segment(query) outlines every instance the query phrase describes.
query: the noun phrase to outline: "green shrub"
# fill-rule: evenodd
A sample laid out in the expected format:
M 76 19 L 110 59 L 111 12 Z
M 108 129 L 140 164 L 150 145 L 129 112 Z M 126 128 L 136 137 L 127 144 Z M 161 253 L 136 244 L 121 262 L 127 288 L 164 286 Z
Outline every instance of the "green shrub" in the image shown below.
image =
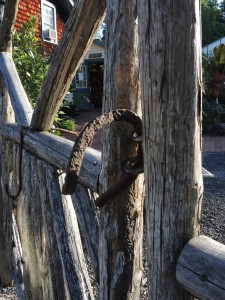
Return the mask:
M 33 107 L 35 106 L 37 98 L 39 94 L 43 81 L 49 67 L 49 63 L 47 59 L 44 54 L 44 50 L 40 38 L 36 37 L 36 31 L 38 19 L 36 16 L 31 16 L 29 20 L 24 23 L 19 31 L 14 33 L 13 38 L 13 50 L 12 54 L 18 72 L 22 83 L 29 99 Z
M 66 120 L 62 120 L 59 124 L 60 127 L 71 131 L 75 131 L 76 127 L 76 126 L 73 120 L 69 119 L 64 119 Z

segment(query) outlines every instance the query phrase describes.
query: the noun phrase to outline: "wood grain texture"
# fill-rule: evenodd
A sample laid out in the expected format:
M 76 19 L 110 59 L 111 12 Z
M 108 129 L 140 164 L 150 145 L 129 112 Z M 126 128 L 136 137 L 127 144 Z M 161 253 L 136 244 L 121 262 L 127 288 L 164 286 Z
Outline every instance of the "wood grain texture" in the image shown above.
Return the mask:
M 98 268 L 98 218 L 96 208 L 92 199 L 90 199 L 90 195 L 86 187 L 79 185 L 75 193 L 72 197 L 73 205 L 78 215 L 78 222 L 82 235 L 86 251 L 89 257 L 88 260 L 95 272 Z M 71 141 L 46 133 L 33 133 L 29 131 L 25 134 L 23 147 L 34 154 L 34 155 L 51 163 L 61 170 L 65 170 L 73 145 Z M 79 181 L 83 184 L 87 184 L 87 186 L 93 190 L 97 191 L 98 175 L 100 171 L 101 161 L 101 156 L 99 152 L 93 149 L 88 148 L 85 154 L 84 162 L 82 168 Z M 0 129 L 2 136 L 19 144 L 20 138 L 20 127 L 15 124 L 5 124 Z M 61 186 L 64 180 L 60 177 Z
M 0 145 L 1 149 L 0 166 L 0 176 L 1 180 L 0 189 L 0 245 L 0 274 L 1 280 L 3 285 L 8 286 L 12 285 L 12 259 L 11 254 L 12 222 L 12 215 L 11 211 L 12 207 L 12 202 L 5 193 L 4 184 L 8 179 L 8 169 L 11 169 L 12 157 L 12 143 L 6 143 L 0 134 Z M 6 86 L 2 77 L 0 73 L 0 126 L 6 121 L 14 121 L 14 116 L 11 108 Z
M 176 273 L 176 277 L 181 286 L 196 297 L 202 300 L 220 300 L 224 298 L 225 292 L 225 280 L 224 276 L 225 262 L 225 245 L 215 241 L 208 237 L 204 236 L 200 236 L 194 238 L 190 240 L 184 248 L 180 256 L 178 261 Z
M 203 188 L 201 168 L 201 50 L 200 29 L 201 25 L 200 16 L 200 2 L 189 0 L 171 0 L 167 1 L 145 0 L 139 2 L 139 23 L 140 51 L 143 115 L 143 136 L 146 195 L 146 209 L 149 288 L 149 299 L 173 300 L 194 299 L 190 295 L 180 288 L 175 279 L 176 264 L 179 256 L 185 244 L 193 237 L 199 234 L 201 205 Z
M 47 75 L 44 81 L 37 103 L 31 123 L 31 128 L 39 130 L 45 130 L 50 128 L 54 120 L 56 114 L 75 75 L 77 69 L 83 60 L 86 52 L 90 46 L 98 28 L 104 19 L 105 13 L 105 0 L 82 0 L 75 2 L 69 18 L 67 22 L 61 39 L 53 58 Z
M 98 272 L 98 258 L 99 226 L 99 213 L 97 208 L 94 203 L 94 198 L 93 193 L 84 186 L 78 183 L 77 188 L 75 193 L 71 195 L 72 200 L 74 208 L 76 212 L 79 226 L 82 237 L 82 239 L 84 242 L 85 253 L 87 253 L 89 263 L 91 266 L 95 274 L 99 273 Z M 98 278 L 95 279 L 98 281 Z
M 99 254 L 100 282 L 100 299 L 104 300 L 111 299 L 140 299 L 140 292 L 142 273 L 142 247 L 143 213 L 143 189 L 141 175 L 132 185 L 100 210 L 100 231 Z M 114 109 L 130 109 L 140 115 L 141 109 L 139 82 L 139 63 L 137 55 L 138 50 L 137 23 L 137 0 L 125 1 L 115 0 L 117 1 L 106 1 L 107 5 L 107 24 L 106 43 L 103 111 L 107 112 Z M 121 162 L 126 159 L 135 155 L 135 146 L 130 139 L 133 129 L 126 123 L 121 123 L 117 124 L 113 124 L 104 130 L 103 138 L 102 167 L 100 178 L 100 185 L 103 192 L 118 181 L 121 176 Z
M 1 139 L 0 136 L 1 147 L 5 148 L 3 153 L 3 150 L 1 154 L 0 165 L 0 175 L 1 179 L 0 194 L 0 216 L 1 220 L 0 225 L 0 275 L 3 286 L 8 286 L 12 285 L 12 267 L 13 269 L 12 260 L 12 224 L 11 211 L 13 207 L 13 203 L 6 193 L 4 186 L 9 180 L 9 176 L 8 174 L 11 169 L 12 171 L 12 163 L 13 157 L 12 148 L 12 144 Z
M 3 52 L 1 53 L 0 54 L 0 70 L 4 79 L 5 84 L 7 88 L 10 98 L 12 107 L 13 107 L 15 117 L 15 121 L 19 124 L 25 126 L 29 126 L 31 121 L 31 118 L 33 111 L 32 107 L 29 101 L 22 85 L 18 74 L 10 54 L 8 53 Z
M 23 279 L 28 299 L 94 299 L 88 276 L 82 249 L 76 216 L 71 199 L 62 197 L 57 173 L 55 171 L 55 167 L 43 161 L 36 158 L 24 149 L 23 154 L 23 188 L 17 202 L 17 218 L 19 229 L 23 253 L 24 267 Z
M 18 8 L 19 0 L 7 0 L 4 9 L 4 14 L 2 24 L 0 19 L 0 52 L 5 51 L 7 52 L 10 51 L 11 47 L 12 38 L 13 30 L 16 19 L 17 12 Z M 3 11 L 3 6 L 1 2 L 1 10 Z M 3 12 L 0 12 L 0 17 L 3 13 Z
M 73 142 L 57 136 L 48 133 L 40 132 L 35 132 L 27 130 L 24 137 L 24 148 L 28 150 L 38 157 L 43 159 L 58 167 L 61 170 L 65 170 L 69 160 L 70 154 L 72 150 L 73 146 Z M 101 166 L 101 153 L 98 151 L 91 148 L 88 148 L 85 153 L 83 162 L 79 176 L 79 182 L 94 191 L 98 193 L 98 177 L 100 172 Z M 5 123 L 0 129 L 0 133 L 4 138 L 13 140 L 19 144 L 20 138 L 20 133 L 21 127 L 15 124 L 9 123 Z

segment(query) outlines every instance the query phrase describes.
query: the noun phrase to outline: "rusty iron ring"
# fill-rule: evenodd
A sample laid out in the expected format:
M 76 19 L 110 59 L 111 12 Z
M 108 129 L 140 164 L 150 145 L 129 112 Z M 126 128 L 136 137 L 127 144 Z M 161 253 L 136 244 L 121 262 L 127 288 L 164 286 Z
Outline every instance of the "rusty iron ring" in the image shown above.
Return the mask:
M 138 136 L 142 136 L 142 121 L 140 117 L 135 113 L 129 110 L 125 109 L 118 109 L 101 115 L 95 119 L 84 126 L 81 131 L 77 139 L 74 144 L 67 167 L 66 172 L 65 182 L 62 189 L 62 193 L 66 195 L 72 194 L 75 192 L 79 174 L 81 167 L 82 162 L 86 148 L 90 145 L 96 132 L 114 121 L 124 121 L 130 123 L 134 128 L 135 132 Z M 137 151 L 137 155 L 134 160 L 132 157 L 132 165 L 128 162 L 129 158 L 126 162 L 127 167 L 119 182 L 109 188 L 106 192 L 102 193 L 96 201 L 97 206 L 101 207 L 105 204 L 110 200 L 116 196 L 124 189 L 130 185 L 136 178 L 139 174 L 133 174 L 132 168 L 139 169 L 143 164 L 143 157 L 142 146 L 139 142 Z

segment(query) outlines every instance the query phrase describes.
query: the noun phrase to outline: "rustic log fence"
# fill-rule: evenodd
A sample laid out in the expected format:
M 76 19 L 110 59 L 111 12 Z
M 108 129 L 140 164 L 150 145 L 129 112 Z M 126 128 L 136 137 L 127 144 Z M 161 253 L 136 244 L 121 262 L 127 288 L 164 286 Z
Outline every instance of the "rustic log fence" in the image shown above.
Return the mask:
M 99 152 L 90 148 L 86 150 L 75 193 L 71 195 L 62 195 L 65 172 L 73 146 L 72 142 L 43 131 L 50 128 L 55 114 L 77 69 L 95 33 L 105 14 L 105 1 L 80 0 L 73 8 L 61 42 L 53 59 L 53 64 L 46 78 L 34 112 L 23 88 L 10 54 L 11 35 L 17 9 L 18 1 L 7 0 L 3 23 L 0 29 L 0 164 L 0 276 L 4 285 L 11 284 L 12 276 L 17 287 L 20 299 L 122 299 L 140 299 L 140 292 L 142 273 L 141 251 L 142 247 L 142 226 L 143 196 L 138 194 L 142 182 L 141 178 L 123 194 L 122 199 L 126 200 L 129 193 L 129 201 L 121 206 L 116 202 L 101 210 L 97 209 L 94 202 L 99 189 L 99 174 L 103 190 L 108 186 L 107 156 L 123 158 L 124 151 L 135 152 L 126 145 L 127 139 L 120 135 L 122 153 L 117 154 L 105 144 L 103 151 L 103 162 Z M 167 202 L 154 203 L 154 199 L 146 204 L 148 263 L 151 268 L 149 275 L 149 299 L 193 299 L 193 295 L 201 299 L 225 299 L 224 273 L 225 255 L 225 247 L 206 237 L 190 238 L 198 234 L 202 192 L 201 185 L 201 163 L 197 160 L 197 167 L 193 166 L 195 172 L 191 173 L 196 180 L 194 188 L 185 187 L 184 195 L 185 205 L 181 200 L 175 201 L 171 207 Z M 135 68 L 132 60 L 137 52 L 137 2 L 133 0 L 127 4 L 131 10 L 126 11 L 126 5 L 119 7 L 116 11 L 114 6 L 120 2 L 108 3 L 108 11 L 113 24 L 112 33 L 107 42 L 108 58 L 117 58 L 112 65 L 110 59 L 107 63 L 108 74 L 115 72 L 114 77 L 106 76 L 105 80 L 113 86 L 115 90 L 105 90 L 105 98 L 109 98 L 111 102 L 104 103 L 104 109 L 121 108 L 124 90 L 118 81 L 118 76 L 123 76 L 123 70 L 129 71 L 133 82 L 125 92 L 133 99 L 125 107 L 140 111 L 139 64 L 136 60 Z M 161 145 L 163 137 L 159 128 L 155 129 L 154 121 L 148 133 L 148 120 L 146 111 L 152 111 L 148 106 L 150 101 L 145 102 L 143 111 L 145 163 L 145 175 L 152 177 L 149 164 L 148 147 L 154 152 L 148 134 L 155 134 L 158 129 L 157 145 Z M 127 59 L 126 69 L 121 69 L 123 59 L 116 56 L 118 43 L 113 48 L 112 43 L 115 34 L 116 40 L 124 41 L 127 32 L 123 26 L 128 20 L 133 22 L 129 32 L 129 49 Z M 198 159 L 200 155 L 200 111 L 195 110 L 195 114 L 189 116 L 194 117 L 196 130 L 189 133 L 197 136 L 195 145 L 189 146 L 192 153 L 192 146 Z M 153 55 L 156 48 L 148 49 L 147 39 L 155 34 L 154 30 L 142 35 L 143 47 L 141 54 L 143 59 L 145 53 Z M 195 80 L 188 83 L 193 85 L 192 105 L 196 108 L 199 100 L 198 82 Z M 142 63 L 143 99 L 150 94 L 144 88 L 148 81 L 145 71 L 145 59 Z M 165 167 L 160 161 L 161 153 L 157 148 L 154 165 L 160 164 L 156 172 Z M 196 68 L 195 79 L 201 77 L 199 69 L 199 57 L 191 59 Z M 148 8 L 139 6 L 139 13 L 142 17 L 148 12 Z M 172 152 L 174 139 L 162 149 Z M 168 214 L 170 217 L 171 229 L 177 230 L 176 234 L 169 233 Z M 127 228 L 126 236 L 117 235 L 121 228 Z M 147 186 L 147 197 L 151 198 L 151 189 L 149 181 Z M 117 25 L 122 15 L 126 15 L 118 31 Z M 3 13 L 4 5 L 0 5 L 0 17 Z M 197 4 L 192 12 L 198 16 Z M 159 197 L 161 190 L 157 189 L 153 192 Z M 187 228 L 176 227 L 178 221 Z M 168 171 L 167 177 L 172 180 L 171 174 L 172 170 Z M 128 247 L 125 254 L 123 239 Z M 160 109 L 156 106 L 152 105 L 160 115 Z M 120 216 L 127 220 L 120 224 Z M 170 123 L 175 114 L 170 112 Z M 170 189 L 165 183 L 164 192 Z M 155 76 L 167 76 L 158 72 Z M 100 277 L 100 293 L 97 287 Z M 171 138 L 175 136 L 173 132 L 168 134 Z M 158 178 L 161 184 L 165 178 Z M 194 30 L 193 37 L 199 32 Z M 160 97 L 164 94 L 160 88 Z M 114 136 L 110 144 L 115 143 Z M 183 166 L 179 158 L 181 171 Z M 177 215 L 173 215 L 175 206 Z M 157 77 L 152 85 L 157 84 Z M 118 128 L 111 131 L 116 133 Z M 125 128 L 124 132 L 131 132 Z M 107 140 L 107 131 L 104 139 Z M 115 91 L 119 94 L 115 97 Z M 166 128 L 162 122 L 162 128 Z

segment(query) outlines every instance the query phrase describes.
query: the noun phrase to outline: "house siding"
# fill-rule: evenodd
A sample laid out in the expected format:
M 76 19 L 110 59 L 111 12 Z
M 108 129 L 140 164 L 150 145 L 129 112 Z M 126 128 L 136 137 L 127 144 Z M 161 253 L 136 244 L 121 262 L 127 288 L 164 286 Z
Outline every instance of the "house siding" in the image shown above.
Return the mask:
M 18 32 L 22 26 L 24 22 L 28 21 L 31 16 L 37 16 L 38 18 L 37 35 L 41 40 L 42 38 L 41 23 L 41 0 L 32 0 L 32 4 L 29 0 L 20 0 L 18 8 L 17 19 L 16 18 L 15 28 Z M 57 38 L 58 42 L 60 41 L 66 20 L 65 14 L 62 13 L 64 12 L 59 13 L 61 8 L 58 5 L 57 1 L 48 1 L 52 3 L 56 6 L 56 12 L 57 34 Z M 56 47 L 56 45 L 51 43 L 45 42 L 43 41 L 44 48 L 45 50 L 48 54 L 52 54 Z
M 85 57 L 85 59 L 89 59 L 89 55 L 92 54 L 100 53 L 102 54 L 101 58 L 104 58 L 105 49 L 103 47 L 96 45 L 93 43 L 90 48 L 87 52 L 87 53 Z

